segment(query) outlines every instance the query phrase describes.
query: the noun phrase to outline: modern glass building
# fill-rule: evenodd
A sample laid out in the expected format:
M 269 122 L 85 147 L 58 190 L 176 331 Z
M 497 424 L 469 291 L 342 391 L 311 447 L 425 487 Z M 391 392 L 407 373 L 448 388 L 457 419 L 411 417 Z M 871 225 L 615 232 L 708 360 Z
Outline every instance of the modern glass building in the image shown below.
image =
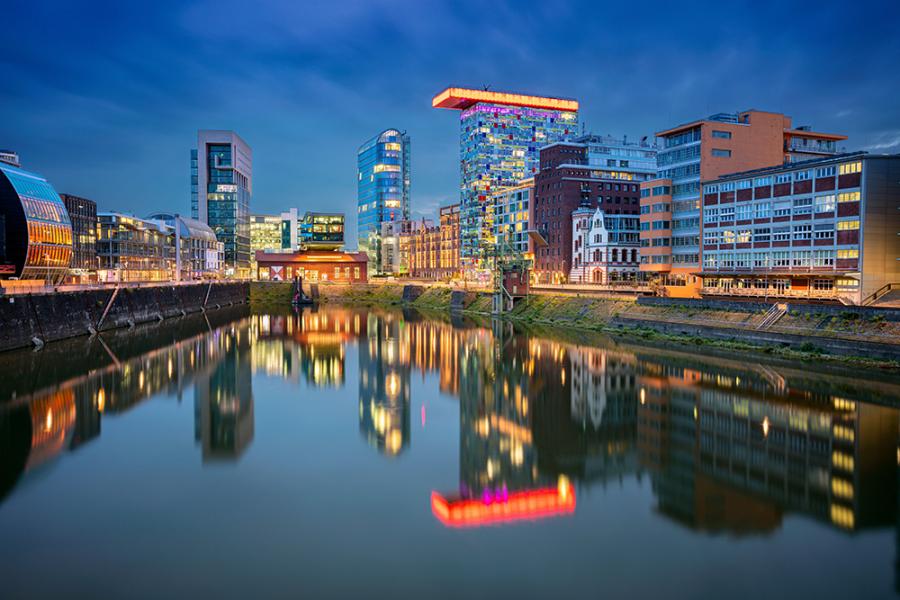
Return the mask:
M 72 226 L 63 201 L 49 182 L 45 178 L 0 160 L 0 278 L 17 278 L 21 280 L 39 280 L 55 285 L 62 282 L 72 261 L 73 245 Z
M 387 129 L 363 144 L 358 151 L 358 249 L 369 256 L 371 272 L 382 274 L 380 238 L 382 222 L 408 220 L 410 209 L 409 195 L 410 181 L 410 138 L 405 133 L 395 129 Z
M 538 172 L 540 147 L 555 142 L 565 140 L 578 134 L 578 102 L 574 100 L 450 87 L 438 94 L 432 101 L 433 107 L 460 110 L 461 209 L 460 213 L 461 259 L 463 271 L 485 268 L 487 255 L 493 247 L 492 193 L 496 188 L 514 186 Z
M 252 195 L 252 151 L 243 139 L 232 131 L 210 130 L 199 130 L 197 149 L 191 152 L 192 216 L 211 227 L 219 240 L 224 243 L 227 276 L 250 277 L 250 203 Z
M 345 218 L 343 213 L 328 213 L 306 212 L 299 226 L 300 247 L 305 250 L 332 250 L 340 248 L 344 243 L 344 222 Z
M 61 194 L 61 198 L 67 210 L 73 230 L 73 257 L 70 268 L 70 277 L 77 281 L 83 279 L 91 272 L 96 272 L 98 265 L 96 249 L 97 213 L 97 204 L 92 200 L 68 194 Z

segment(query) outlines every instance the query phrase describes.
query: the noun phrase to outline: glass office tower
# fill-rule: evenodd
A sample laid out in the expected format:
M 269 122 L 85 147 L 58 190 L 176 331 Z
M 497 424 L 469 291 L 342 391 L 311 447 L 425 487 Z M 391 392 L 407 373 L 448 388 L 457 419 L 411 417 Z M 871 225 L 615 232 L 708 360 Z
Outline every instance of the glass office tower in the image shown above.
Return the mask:
M 250 277 L 250 204 L 252 193 L 252 151 L 243 139 L 232 131 L 200 130 L 198 134 L 198 147 L 191 154 L 192 200 L 192 216 L 211 227 L 219 240 L 224 243 L 226 275 L 238 277 Z
M 433 107 L 460 110 L 460 161 L 461 169 L 460 256 L 462 269 L 469 272 L 486 267 L 488 255 L 493 247 L 492 194 L 498 188 L 516 185 L 523 180 L 534 176 L 539 166 L 539 148 L 551 143 L 565 140 L 577 134 L 578 122 L 578 102 L 573 100 L 458 88 L 448 88 L 433 98 Z
M 358 153 L 358 249 L 369 256 L 369 268 L 375 273 L 382 274 L 380 234 L 382 222 L 409 220 L 410 158 L 410 138 L 405 133 L 395 129 L 387 129 L 360 146 Z

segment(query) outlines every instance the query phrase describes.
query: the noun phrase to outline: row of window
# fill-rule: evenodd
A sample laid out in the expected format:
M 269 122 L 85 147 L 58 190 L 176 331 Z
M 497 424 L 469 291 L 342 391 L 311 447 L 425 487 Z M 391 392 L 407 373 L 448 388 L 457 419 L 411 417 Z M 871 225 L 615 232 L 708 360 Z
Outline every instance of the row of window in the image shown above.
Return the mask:
M 712 184 L 704 187 L 704 193 L 709 194 L 744 189 L 749 189 L 753 187 L 762 187 L 772 185 L 773 181 L 777 184 L 789 183 L 793 181 L 801 181 L 810 180 L 813 175 L 813 169 L 780 174 L 773 176 L 767 176 L 733 182 L 727 182 L 720 184 Z M 858 161 L 834 166 L 828 166 L 815 169 L 815 178 L 833 177 L 837 173 L 841 175 L 860 173 L 862 169 L 862 161 Z M 717 150 L 713 149 L 713 156 L 727 156 L 716 154 Z
M 704 209 L 704 224 L 711 224 L 720 221 L 725 221 L 761 219 L 775 217 L 833 213 L 837 203 L 858 202 L 861 196 L 859 191 L 810 197 L 770 202 L 746 203 L 739 203 L 732 205 L 721 205 Z
M 808 267 L 833 267 L 836 260 L 858 259 L 858 249 L 847 249 L 837 250 L 829 249 L 827 250 L 799 250 L 787 251 L 753 252 L 705 253 L 703 257 L 704 269 L 757 268 Z
M 705 231 L 703 235 L 704 244 L 721 244 L 740 243 L 780 241 L 820 239 L 833 239 L 835 230 L 840 231 L 850 231 L 859 229 L 859 219 L 851 219 L 830 223 L 804 224 L 791 226 L 769 227 L 762 227 L 733 230 L 732 229 Z

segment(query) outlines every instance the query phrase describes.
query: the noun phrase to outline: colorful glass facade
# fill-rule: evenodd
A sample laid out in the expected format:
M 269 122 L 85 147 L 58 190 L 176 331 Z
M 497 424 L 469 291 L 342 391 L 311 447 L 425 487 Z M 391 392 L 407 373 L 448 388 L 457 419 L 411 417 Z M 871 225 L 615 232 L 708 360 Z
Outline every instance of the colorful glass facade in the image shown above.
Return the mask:
M 382 273 L 380 238 L 382 222 L 409 220 L 410 156 L 410 138 L 405 133 L 395 129 L 388 129 L 363 144 L 358 151 L 358 240 L 359 250 L 369 256 L 370 265 L 374 273 Z
M 539 149 L 543 146 L 575 136 L 578 128 L 577 101 L 526 96 L 528 106 L 502 103 L 507 95 L 496 93 L 486 96 L 477 90 L 468 91 L 451 88 L 451 97 L 470 98 L 467 102 L 438 102 L 447 92 L 437 95 L 432 104 L 437 107 L 462 108 L 460 120 L 461 208 L 460 215 L 461 257 L 463 270 L 483 269 L 493 244 L 492 192 L 501 187 L 512 186 L 536 174 L 539 164 Z M 559 106 L 560 108 L 535 108 L 535 106 Z
M 29 172 L 6 163 L 0 163 L 0 223 L 4 230 L 0 236 L 0 277 L 15 277 L 22 280 L 40 280 L 54 285 L 62 282 L 72 261 L 73 245 L 72 226 L 63 201 L 48 181 L 39 175 Z

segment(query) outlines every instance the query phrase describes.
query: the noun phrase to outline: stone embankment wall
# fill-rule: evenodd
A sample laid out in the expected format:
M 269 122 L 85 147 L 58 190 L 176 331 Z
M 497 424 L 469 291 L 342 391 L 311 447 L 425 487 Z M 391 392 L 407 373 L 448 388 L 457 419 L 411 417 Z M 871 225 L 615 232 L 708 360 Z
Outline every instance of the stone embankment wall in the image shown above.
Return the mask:
M 158 321 L 197 312 L 246 303 L 249 295 L 249 288 L 247 283 L 216 283 L 208 284 L 122 288 L 116 293 L 115 289 L 90 290 L 30 295 L 0 296 L 0 351 L 35 345 L 39 346 L 49 342 L 154 321 Z

